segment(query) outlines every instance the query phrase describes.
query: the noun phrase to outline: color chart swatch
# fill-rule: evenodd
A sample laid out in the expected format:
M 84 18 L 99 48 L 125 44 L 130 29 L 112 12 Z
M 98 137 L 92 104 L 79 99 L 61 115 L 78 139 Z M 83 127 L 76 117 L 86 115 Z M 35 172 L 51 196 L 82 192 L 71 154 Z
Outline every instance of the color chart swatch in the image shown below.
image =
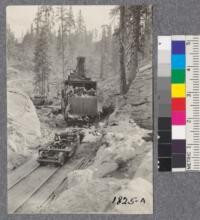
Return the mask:
M 199 58 L 200 52 L 200 36 L 185 36 L 180 35 L 176 36 L 158 36 L 158 67 L 157 82 L 158 104 L 158 171 L 171 171 L 173 172 L 200 170 L 200 93 L 199 95 L 200 79 L 199 74 L 200 66 Z
M 171 137 L 171 37 L 169 36 L 163 36 L 158 38 L 158 71 L 157 84 L 158 104 L 159 108 L 158 109 L 158 137 L 159 135 L 158 144 L 158 165 L 159 171 L 171 171 L 172 167 L 172 160 Z
M 186 97 L 185 82 L 186 84 L 185 78 L 186 66 L 185 43 L 185 36 L 172 36 L 171 41 L 172 48 L 171 55 L 171 62 L 172 60 L 171 67 L 171 103 L 173 103 L 171 111 L 171 115 L 172 135 L 171 145 L 172 151 L 172 171 L 184 171 L 186 166 L 186 133 L 185 135 L 186 129 L 186 108 L 185 103 Z M 178 104 L 183 103 L 182 106 Z

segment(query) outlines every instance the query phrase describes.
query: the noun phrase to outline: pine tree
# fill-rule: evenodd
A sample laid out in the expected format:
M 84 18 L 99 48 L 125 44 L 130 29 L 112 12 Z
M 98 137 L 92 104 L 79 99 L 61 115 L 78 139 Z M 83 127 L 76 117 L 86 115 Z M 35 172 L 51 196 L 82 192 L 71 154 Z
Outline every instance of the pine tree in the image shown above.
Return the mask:
M 120 70 L 119 65 L 119 39 L 118 34 L 119 36 L 118 29 L 115 29 L 113 35 L 111 45 L 111 67 L 114 73 L 119 73 L 119 68 Z
M 82 13 L 82 12 L 83 11 L 79 10 L 78 18 L 77 19 L 76 32 L 79 42 L 83 42 L 84 40 L 86 29 L 85 23 L 84 20 Z
M 73 41 L 73 37 L 74 37 L 73 33 L 75 29 L 75 21 L 73 12 L 72 7 L 72 6 L 69 7 L 68 22 L 68 45 L 69 49 L 68 58 L 70 66 L 74 65 L 73 64 L 73 60 L 75 49 L 75 45 Z
M 119 50 L 120 60 L 120 92 L 121 94 L 125 94 L 127 89 L 126 78 L 125 58 L 125 27 L 126 23 L 125 16 L 125 6 L 121 5 L 123 6 L 120 6 L 120 17 L 119 32 L 120 30 L 119 36 L 119 40 L 120 46 Z
M 111 62 L 112 50 L 112 29 L 111 25 L 108 25 L 107 28 L 107 43 L 108 47 L 109 59 L 110 59 L 109 62 Z
M 46 96 L 48 92 L 48 86 L 49 76 L 51 69 L 51 61 L 49 53 L 50 43 L 51 30 L 54 23 L 53 20 L 53 11 L 52 6 L 39 6 L 38 9 L 37 15 L 35 20 L 36 30 L 36 40 L 34 56 L 34 70 L 36 74 L 35 78 L 36 82 L 36 85 L 39 89 L 39 94 L 43 96 Z
M 106 40 L 107 42 L 107 35 L 106 31 L 107 27 L 106 25 L 102 25 L 102 30 L 101 45 L 101 56 L 100 71 L 100 78 L 103 79 L 104 75 L 104 71 L 105 67 L 106 57 L 107 44 Z
M 146 6 L 145 15 L 145 19 L 144 23 L 145 25 L 144 32 L 143 36 L 144 34 L 144 55 L 147 60 L 151 59 L 152 49 L 152 6 L 148 6 L 147 8 Z
M 63 6 L 59 6 L 57 9 L 57 16 L 59 23 L 59 30 L 57 39 L 58 41 L 58 51 L 62 58 L 62 75 L 63 79 L 65 78 L 66 68 L 67 65 L 69 65 L 68 60 L 71 60 L 73 51 L 73 46 L 71 41 L 72 37 L 72 33 L 75 27 L 74 15 L 73 14 L 72 7 Z
M 11 30 L 9 25 L 7 25 L 6 32 L 6 36 L 7 34 L 6 38 L 7 54 L 8 61 L 13 57 L 15 56 L 16 52 L 16 47 L 17 41 L 14 34 Z
M 102 35 L 100 43 L 101 45 L 101 56 L 100 73 L 100 78 L 102 79 L 104 76 L 105 69 L 108 72 L 110 72 L 110 66 L 112 63 L 112 30 L 110 25 L 102 25 Z
M 72 7 L 71 5 L 69 8 L 68 19 L 69 33 L 71 33 L 72 29 L 75 28 L 75 21 L 73 12 Z
M 138 71 L 138 58 L 139 44 L 140 24 L 140 16 L 141 6 L 128 6 L 126 12 L 126 16 L 127 24 L 126 22 L 127 28 L 127 52 L 127 68 L 129 73 L 128 78 L 128 84 L 130 85 L 135 78 Z
M 56 43 L 57 51 L 58 55 L 61 56 L 62 44 L 62 38 L 61 27 L 59 27 L 58 30 L 57 35 L 57 39 Z
M 95 42 L 98 38 L 98 30 L 95 28 L 93 31 L 93 35 Z
M 33 69 L 33 65 L 32 61 L 34 57 L 35 40 L 35 38 L 33 30 L 30 27 L 30 31 L 28 30 L 25 34 L 20 45 L 20 48 L 22 52 L 21 56 L 23 60 L 23 68 L 28 69 Z
M 138 55 L 141 33 L 141 11 L 143 7 L 141 6 L 128 6 L 123 5 L 118 8 L 115 9 L 114 13 L 116 13 L 118 9 L 120 13 L 119 25 L 119 29 L 117 33 L 119 40 L 119 46 L 120 68 L 120 90 L 121 94 L 125 94 L 128 90 L 132 82 L 136 77 L 138 70 Z M 128 84 L 127 81 L 127 77 L 128 79 Z

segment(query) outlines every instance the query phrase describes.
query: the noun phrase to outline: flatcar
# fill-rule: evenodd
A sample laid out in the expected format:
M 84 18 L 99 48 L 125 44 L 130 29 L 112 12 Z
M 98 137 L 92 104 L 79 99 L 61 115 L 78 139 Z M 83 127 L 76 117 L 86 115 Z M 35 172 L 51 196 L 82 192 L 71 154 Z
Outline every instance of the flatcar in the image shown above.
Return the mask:
M 39 146 L 37 162 L 41 165 L 46 165 L 51 163 L 63 166 L 67 160 L 72 157 L 75 153 L 77 148 L 81 142 L 84 136 L 85 135 L 81 132 L 75 130 L 73 131 L 57 133 L 55 135 L 54 140 L 40 147 Z

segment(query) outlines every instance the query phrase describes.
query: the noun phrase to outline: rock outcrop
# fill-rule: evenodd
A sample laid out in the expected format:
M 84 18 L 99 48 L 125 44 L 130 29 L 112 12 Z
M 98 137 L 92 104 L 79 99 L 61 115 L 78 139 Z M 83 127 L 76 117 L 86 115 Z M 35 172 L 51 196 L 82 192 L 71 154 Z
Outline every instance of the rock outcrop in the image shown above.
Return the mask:
M 22 158 L 27 156 L 31 148 L 37 147 L 37 139 L 41 136 L 40 129 L 40 123 L 36 113 L 35 107 L 29 97 L 24 93 L 18 90 L 11 90 L 10 91 L 8 87 L 7 96 L 7 127 L 8 141 L 7 145 L 8 153 L 8 168 L 11 169 L 15 167 L 21 163 Z

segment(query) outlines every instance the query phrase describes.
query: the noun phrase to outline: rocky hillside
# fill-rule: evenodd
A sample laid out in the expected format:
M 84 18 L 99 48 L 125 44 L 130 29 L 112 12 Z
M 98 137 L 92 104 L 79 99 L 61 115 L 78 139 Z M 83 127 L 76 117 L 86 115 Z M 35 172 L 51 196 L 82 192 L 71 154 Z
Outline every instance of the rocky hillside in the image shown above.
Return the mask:
M 7 124 L 8 144 L 7 148 L 8 152 L 8 168 L 13 169 L 22 163 L 27 156 L 30 155 L 31 148 L 37 147 L 37 139 L 41 136 L 40 129 L 40 123 L 34 106 L 28 95 L 21 91 L 8 88 L 7 95 Z
M 105 80 L 98 83 L 99 89 L 99 96 L 103 106 L 115 106 L 116 111 L 123 113 L 129 112 L 131 114 L 131 118 L 141 127 L 152 130 L 152 99 L 153 101 L 152 94 L 153 94 L 152 89 L 152 65 L 149 63 L 142 65 L 134 82 L 131 85 L 127 94 L 123 96 L 119 96 L 119 76 L 114 77 L 110 77 Z

